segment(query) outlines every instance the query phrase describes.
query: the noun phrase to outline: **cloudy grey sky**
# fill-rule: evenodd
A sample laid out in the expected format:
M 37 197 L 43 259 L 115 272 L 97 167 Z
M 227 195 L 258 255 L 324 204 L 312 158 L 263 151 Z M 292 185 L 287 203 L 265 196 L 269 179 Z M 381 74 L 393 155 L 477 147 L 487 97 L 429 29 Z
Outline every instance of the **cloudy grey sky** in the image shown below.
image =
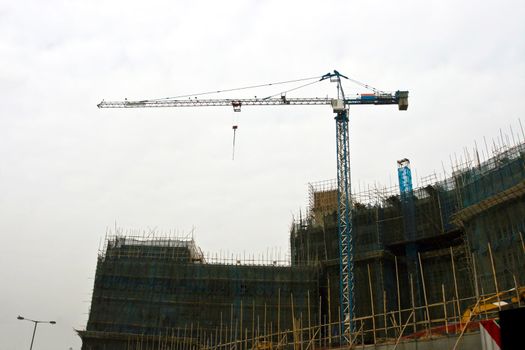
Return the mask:
M 288 251 L 288 230 L 292 216 L 307 204 L 307 182 L 335 178 L 335 136 L 333 116 L 329 107 L 247 107 L 236 116 L 230 108 L 103 110 L 95 108 L 99 100 L 155 98 L 321 75 L 334 69 L 384 90 L 409 89 L 410 105 L 408 112 L 398 112 L 395 106 L 360 106 L 351 109 L 351 142 L 352 176 L 355 184 L 395 183 L 396 160 L 407 156 L 420 177 L 450 167 L 450 156 L 501 134 L 519 133 L 518 117 L 525 121 L 523 98 L 525 90 L 525 4 L 521 1 L 252 1 L 14 1 L 4 0 L 0 2 L 0 277 L 0 349 L 28 349 L 32 330 L 30 323 L 15 320 L 18 314 L 31 318 L 57 320 L 57 326 L 39 326 L 34 349 L 80 349 L 80 342 L 72 329 L 85 327 L 100 240 L 115 223 L 125 229 L 189 232 L 195 226 L 196 240 L 203 250 L 261 254 L 270 248 Z M 288 96 L 325 96 L 335 93 L 335 87 L 327 84 Z M 232 123 L 239 124 L 235 161 L 231 161 Z M 347 93 L 364 92 L 360 87 L 346 84 Z M 250 97 L 259 93 L 250 91 L 238 97 Z

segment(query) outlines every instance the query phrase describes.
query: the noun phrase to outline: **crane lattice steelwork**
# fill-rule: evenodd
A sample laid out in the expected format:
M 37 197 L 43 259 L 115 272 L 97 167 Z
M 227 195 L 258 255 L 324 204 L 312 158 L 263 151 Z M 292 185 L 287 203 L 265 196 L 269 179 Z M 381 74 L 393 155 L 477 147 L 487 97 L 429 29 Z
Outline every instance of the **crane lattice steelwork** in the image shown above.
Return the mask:
M 349 147 L 348 111 L 350 105 L 384 105 L 397 104 L 400 110 L 406 110 L 408 106 L 408 91 L 397 91 L 393 93 L 384 92 L 371 88 L 375 93 L 362 94 L 352 98 L 346 98 L 341 83 L 341 78 L 350 79 L 335 70 L 320 77 L 319 82 L 328 79 L 333 82 L 337 83 L 337 98 L 287 98 L 285 94 L 278 98 L 214 99 L 181 99 L 173 98 L 133 101 L 103 101 L 96 106 L 100 108 L 141 108 L 164 107 L 194 107 L 217 106 L 232 106 L 235 112 L 240 112 L 242 106 L 269 105 L 331 105 L 335 114 L 336 127 L 338 205 L 337 211 L 338 217 L 338 228 L 340 263 L 340 298 L 342 327 L 345 340 L 350 344 L 353 329 L 354 309 L 353 239 L 352 230 L 352 210 Z M 354 81 L 368 88 L 370 86 Z

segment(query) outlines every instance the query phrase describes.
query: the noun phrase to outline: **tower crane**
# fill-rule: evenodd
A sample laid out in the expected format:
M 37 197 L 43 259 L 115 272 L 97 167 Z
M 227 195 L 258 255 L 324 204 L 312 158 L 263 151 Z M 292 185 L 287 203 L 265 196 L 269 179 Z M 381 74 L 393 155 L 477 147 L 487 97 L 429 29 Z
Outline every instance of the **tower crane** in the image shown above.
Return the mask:
M 329 80 L 337 84 L 337 98 L 303 98 L 287 98 L 285 94 L 279 97 L 230 99 L 192 99 L 170 98 L 132 101 L 127 99 L 123 101 L 103 101 L 98 104 L 98 108 L 142 108 L 165 107 L 195 107 L 218 106 L 232 106 L 235 112 L 240 112 L 242 106 L 298 105 L 330 105 L 335 113 L 336 129 L 337 175 L 337 191 L 338 205 L 337 209 L 338 225 L 340 277 L 340 297 L 342 328 L 344 338 L 347 343 L 351 342 L 350 335 L 354 329 L 353 321 L 354 317 L 354 275 L 353 271 L 354 263 L 352 224 L 352 212 L 349 143 L 349 105 L 398 105 L 399 110 L 408 110 L 408 91 L 384 92 L 349 78 L 335 70 L 315 79 L 319 81 Z M 342 85 L 342 79 L 347 79 L 372 90 L 373 93 L 362 94 L 349 98 L 345 97 Z

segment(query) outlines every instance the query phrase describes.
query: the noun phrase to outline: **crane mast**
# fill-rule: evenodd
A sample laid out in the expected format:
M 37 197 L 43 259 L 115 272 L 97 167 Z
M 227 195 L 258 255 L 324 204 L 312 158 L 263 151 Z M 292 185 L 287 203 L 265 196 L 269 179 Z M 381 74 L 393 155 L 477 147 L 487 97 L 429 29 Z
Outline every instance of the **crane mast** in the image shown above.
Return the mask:
M 328 80 L 337 83 L 337 98 L 287 98 L 284 94 L 279 98 L 225 99 L 165 99 L 130 101 L 103 101 L 96 106 L 100 108 L 143 108 L 166 107 L 187 107 L 232 106 L 235 112 L 240 112 L 242 106 L 303 105 L 331 105 L 335 114 L 336 128 L 337 174 L 337 205 L 339 250 L 340 278 L 340 307 L 343 337 L 347 343 L 351 344 L 351 335 L 354 330 L 354 311 L 355 307 L 354 298 L 354 254 L 353 249 L 351 183 L 350 172 L 349 139 L 349 105 L 386 105 L 397 104 L 400 110 L 408 110 L 408 91 L 397 91 L 393 93 L 380 92 L 374 89 L 374 94 L 363 94 L 346 99 L 340 79 L 350 79 L 335 70 L 322 76 L 319 81 Z
M 339 248 L 339 254 L 340 276 L 339 280 L 341 319 L 343 322 L 342 329 L 344 338 L 347 343 L 351 344 L 351 335 L 354 330 L 354 288 L 353 257 L 352 212 L 351 187 L 350 168 L 349 145 L 349 129 L 348 104 L 344 103 L 345 98 L 343 89 L 341 83 L 341 75 L 336 71 L 334 71 L 334 76 L 330 76 L 331 81 L 337 82 L 338 97 L 342 98 L 335 101 L 332 105 L 335 115 L 336 127 L 337 176 L 337 184 L 338 188 L 337 193 L 338 203 L 337 212 Z

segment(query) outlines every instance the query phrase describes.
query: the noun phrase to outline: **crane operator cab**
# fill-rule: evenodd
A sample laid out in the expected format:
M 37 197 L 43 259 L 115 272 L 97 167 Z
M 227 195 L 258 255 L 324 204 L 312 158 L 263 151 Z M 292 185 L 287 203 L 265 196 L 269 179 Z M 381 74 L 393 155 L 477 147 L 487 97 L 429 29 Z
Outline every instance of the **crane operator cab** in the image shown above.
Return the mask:
M 346 107 L 345 104 L 344 100 L 340 99 L 333 99 L 332 98 L 331 103 L 333 110 L 333 112 L 336 113 L 344 111 Z

